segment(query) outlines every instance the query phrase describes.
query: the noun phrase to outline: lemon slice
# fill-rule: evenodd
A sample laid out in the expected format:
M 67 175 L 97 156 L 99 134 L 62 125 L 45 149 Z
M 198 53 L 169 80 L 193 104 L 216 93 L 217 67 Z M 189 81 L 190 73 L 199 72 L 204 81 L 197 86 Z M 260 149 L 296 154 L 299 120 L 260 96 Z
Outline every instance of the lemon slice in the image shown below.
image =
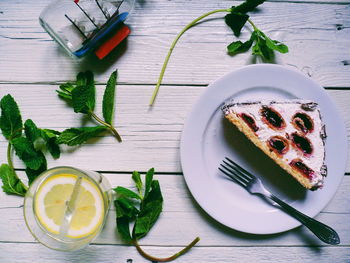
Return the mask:
M 68 206 L 72 197 L 74 187 L 78 179 L 78 176 L 70 174 L 56 174 L 44 181 L 40 186 L 35 196 L 35 200 L 34 211 L 41 225 L 48 231 L 59 236 L 61 229 L 61 227 L 67 220 L 68 224 L 68 230 L 66 230 L 65 236 L 72 238 L 82 238 L 94 233 L 102 224 L 105 212 L 104 205 L 104 201 L 101 192 L 95 184 L 86 178 L 82 178 L 81 182 L 77 190 L 78 192 L 74 201 L 73 211 L 69 211 Z

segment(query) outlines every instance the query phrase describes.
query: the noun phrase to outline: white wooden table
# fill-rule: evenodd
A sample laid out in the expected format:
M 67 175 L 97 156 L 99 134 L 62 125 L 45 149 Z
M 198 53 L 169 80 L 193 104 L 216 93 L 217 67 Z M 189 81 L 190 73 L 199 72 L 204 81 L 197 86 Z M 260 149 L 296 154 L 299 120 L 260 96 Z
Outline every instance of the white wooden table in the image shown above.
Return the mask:
M 124 44 L 101 62 L 92 56 L 80 62 L 69 58 L 38 24 L 38 16 L 49 0 L 1 0 L 0 5 L 0 97 L 9 93 L 13 95 L 20 106 L 24 119 L 31 118 L 41 127 L 62 130 L 69 127 L 81 127 L 81 117 L 73 112 L 55 93 L 59 83 L 74 79 L 77 72 L 89 69 L 95 72 L 99 102 L 106 82 L 112 70 L 119 69 L 115 123 L 124 141 L 118 144 L 113 136 L 106 136 L 74 150 L 65 152 L 58 160 L 49 160 L 49 167 L 64 165 L 99 171 L 105 174 L 113 185 L 132 186 L 130 174 L 133 170 L 145 171 L 154 166 L 157 172 L 156 177 L 161 184 L 165 201 L 164 210 L 154 228 L 141 242 L 147 252 L 159 256 L 166 256 L 180 249 L 198 235 L 202 240 L 187 254 L 179 258 L 179 262 L 350 262 L 350 173 L 350 162 L 339 190 L 333 199 L 316 218 L 335 228 L 341 237 L 341 246 L 329 246 L 319 242 L 304 226 L 281 234 L 261 236 L 245 234 L 227 228 L 214 221 L 197 205 L 186 186 L 181 169 L 179 151 L 179 142 L 184 120 L 195 101 L 211 82 L 228 72 L 255 62 L 249 53 L 231 57 L 226 54 L 226 47 L 234 38 L 220 14 L 192 29 L 182 37 L 172 56 L 155 106 L 150 110 L 148 103 L 168 48 L 176 33 L 191 20 L 210 10 L 229 7 L 235 3 L 229 0 L 136 0 L 135 9 L 128 23 L 131 27 L 132 33 Z M 350 0 L 330 0 L 284 1 L 265 2 L 258 12 L 252 13 L 252 19 L 260 28 L 273 38 L 285 42 L 291 51 L 284 55 L 276 54 L 276 63 L 298 69 L 322 85 L 337 105 L 350 131 Z M 22 210 L 23 198 L 5 195 L 0 190 L 0 262 L 148 262 L 139 256 L 134 247 L 126 245 L 121 241 L 115 230 L 115 212 L 111 211 L 105 228 L 96 241 L 85 249 L 76 252 L 64 253 L 50 250 L 36 242 L 25 226 Z M 0 135 L 0 162 L 6 162 L 6 140 Z M 14 158 L 19 173 L 24 176 L 22 163 Z M 242 40 L 248 37 L 247 33 L 243 33 Z

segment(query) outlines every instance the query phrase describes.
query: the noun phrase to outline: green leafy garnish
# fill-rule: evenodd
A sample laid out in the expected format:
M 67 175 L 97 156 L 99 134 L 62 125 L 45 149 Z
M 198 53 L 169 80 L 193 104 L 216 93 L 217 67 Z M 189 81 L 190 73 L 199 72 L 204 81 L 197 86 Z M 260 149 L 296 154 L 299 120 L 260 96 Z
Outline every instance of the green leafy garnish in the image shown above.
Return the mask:
M 46 160 L 42 152 L 35 149 L 33 143 L 30 141 L 25 137 L 20 137 L 13 139 L 11 142 L 14 148 L 16 153 L 21 160 L 25 163 L 28 168 L 35 170 L 39 169 L 42 165 L 44 162 L 46 165 Z
M 0 104 L 1 111 L 0 122 L 0 127 L 2 132 L 4 136 L 7 140 L 12 140 L 10 139 L 15 138 L 22 135 L 22 120 L 19 109 L 17 104 L 11 95 L 8 94 L 1 99 Z
M 111 74 L 111 75 L 107 83 L 105 91 L 103 97 L 103 106 L 102 104 L 103 110 L 103 115 L 104 119 L 108 124 L 112 124 L 113 115 L 114 109 L 115 95 L 115 91 L 117 76 L 117 71 L 116 71 Z
M 104 93 L 103 100 L 103 113 L 104 121 L 100 118 L 94 113 L 95 103 L 95 87 L 93 73 L 89 71 L 84 72 L 80 72 L 77 76 L 75 86 L 71 83 L 66 83 L 59 86 L 60 90 L 56 90 L 58 96 L 66 100 L 72 104 L 74 112 L 86 114 L 107 128 L 112 132 L 119 142 L 123 141 L 122 140 L 119 134 L 113 126 L 112 123 L 114 107 L 115 88 L 116 84 L 117 73 L 116 71 L 112 73 L 109 79 Z M 94 133 L 93 136 L 97 136 Z
M 8 194 L 23 196 L 26 194 L 27 188 L 18 177 L 13 169 L 7 164 L 2 164 L 0 167 L 0 177 L 2 181 L 3 185 L 2 186 L 4 192 Z
M 57 140 L 58 144 L 65 144 L 69 146 L 74 146 L 79 145 L 83 143 L 89 139 L 95 137 L 101 133 L 102 132 L 106 131 L 108 128 L 104 126 L 97 126 L 95 127 L 90 127 L 72 128 L 64 130 L 59 136 Z
M 162 67 L 157 83 L 150 101 L 150 106 L 152 106 L 158 93 L 166 68 L 173 50 L 181 36 L 189 29 L 205 18 L 215 13 L 219 13 L 221 12 L 228 13 L 225 17 L 226 24 L 232 29 L 235 36 L 239 38 L 242 28 L 246 25 L 247 21 L 254 28 L 250 39 L 244 42 L 238 41 L 233 42 L 227 46 L 227 51 L 231 56 L 239 53 L 246 52 L 253 46 L 252 50 L 252 54 L 261 57 L 266 60 L 271 60 L 273 57 L 273 52 L 277 51 L 281 53 L 288 53 L 288 47 L 277 40 L 272 40 L 265 35 L 261 30 L 259 30 L 249 18 L 248 12 L 253 11 L 256 7 L 265 2 L 265 0 L 246 0 L 246 1 L 237 6 L 232 6 L 231 8 L 214 10 L 204 14 L 195 19 L 184 27 L 178 34 L 173 41 L 170 47 Z
M 36 142 L 39 140 L 43 140 L 48 149 L 54 157 L 59 157 L 60 151 L 56 139 L 59 132 L 53 130 L 41 129 L 37 127 L 33 121 L 28 118 L 23 125 L 21 114 L 18 105 L 12 96 L 8 94 L 1 99 L 1 114 L 0 118 L 1 122 L 1 129 L 5 137 L 8 141 L 7 156 L 7 160 L 8 164 L 2 164 L 0 171 L 0 176 L 3 183 L 3 190 L 7 193 L 23 196 L 27 188 L 18 177 L 13 166 L 11 154 L 12 148 L 14 149 L 17 155 L 24 163 L 26 167 L 25 171 L 27 175 L 30 184 L 41 173 L 47 169 L 47 162 L 41 148 L 36 146 Z
M 162 210 L 163 198 L 158 180 L 153 180 L 154 170 L 152 167 L 146 174 L 145 179 L 145 183 L 142 182 L 140 174 L 136 171 L 133 172 L 132 177 L 133 180 L 137 189 L 137 193 L 129 189 L 119 186 L 113 189 L 117 193 L 117 197 L 114 202 L 117 216 L 117 229 L 123 240 L 134 245 L 142 256 L 149 260 L 159 262 L 165 262 L 173 260 L 185 253 L 199 241 L 198 237 L 182 250 L 174 255 L 167 258 L 159 258 L 151 256 L 142 250 L 138 243 L 138 240 L 147 235 L 159 217 Z M 130 233 L 130 224 L 134 222 L 133 230 Z

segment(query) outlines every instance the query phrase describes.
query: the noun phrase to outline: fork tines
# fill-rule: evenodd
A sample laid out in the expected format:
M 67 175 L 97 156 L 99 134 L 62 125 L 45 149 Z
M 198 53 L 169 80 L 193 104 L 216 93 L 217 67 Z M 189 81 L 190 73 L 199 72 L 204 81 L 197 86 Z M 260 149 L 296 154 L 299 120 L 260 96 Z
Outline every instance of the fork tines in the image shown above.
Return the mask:
M 220 164 L 221 168 L 220 166 L 218 169 L 237 183 L 244 187 L 246 187 L 256 179 L 255 177 L 243 168 L 227 157 L 225 157 L 224 161 L 223 159 L 223 164 Z

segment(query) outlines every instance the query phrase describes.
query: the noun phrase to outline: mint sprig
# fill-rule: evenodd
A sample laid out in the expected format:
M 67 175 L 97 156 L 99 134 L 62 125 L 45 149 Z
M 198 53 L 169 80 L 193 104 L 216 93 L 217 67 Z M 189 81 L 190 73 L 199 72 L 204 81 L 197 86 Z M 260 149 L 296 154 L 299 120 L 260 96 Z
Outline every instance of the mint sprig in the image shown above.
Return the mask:
M 86 114 L 105 127 L 107 128 L 105 129 L 100 129 L 101 132 L 107 129 L 110 130 L 120 143 L 122 140 L 117 130 L 113 127 L 112 123 L 114 108 L 114 101 L 116 84 L 117 76 L 117 71 L 113 72 L 110 77 L 108 81 L 104 92 L 103 99 L 102 107 L 104 120 L 97 116 L 94 111 L 95 105 L 95 93 L 96 93 L 93 73 L 90 70 L 85 72 L 80 72 L 77 76 L 75 84 L 71 83 L 65 83 L 59 86 L 60 90 L 56 90 L 58 96 L 66 100 L 72 104 L 74 112 Z M 83 138 L 88 139 L 90 134 L 88 131 Z M 66 139 L 59 139 L 60 143 L 65 143 Z M 83 141 L 77 140 L 75 145 L 81 144 Z M 69 145 L 73 146 L 74 139 Z M 97 135 L 96 133 L 93 133 L 93 137 Z
M 261 57 L 266 60 L 271 60 L 275 51 L 282 53 L 288 53 L 288 47 L 282 43 L 276 40 L 272 40 L 265 35 L 262 31 L 257 28 L 249 18 L 248 12 L 252 11 L 258 6 L 265 2 L 265 0 L 246 0 L 246 1 L 237 6 L 233 6 L 227 9 L 219 9 L 208 12 L 200 16 L 185 26 L 175 38 L 172 43 L 167 54 L 164 62 L 155 88 L 152 95 L 149 105 L 152 106 L 154 103 L 164 76 L 166 68 L 173 50 L 181 36 L 189 29 L 194 26 L 200 21 L 209 16 L 216 13 L 228 13 L 225 17 L 225 22 L 232 30 L 235 36 L 239 37 L 242 29 L 246 24 L 247 22 L 254 28 L 250 39 L 244 42 L 238 41 L 233 42 L 227 46 L 227 51 L 231 56 L 239 53 L 246 52 L 254 45 L 252 49 L 252 54 Z
M 144 184 L 141 179 L 141 175 L 136 171 L 133 172 L 132 177 L 136 187 L 137 193 L 129 189 L 119 186 L 113 189 L 116 193 L 117 197 L 114 202 L 116 210 L 117 229 L 122 239 L 129 243 L 134 245 L 140 254 L 147 259 L 156 262 L 167 262 L 173 260 L 187 252 L 191 248 L 199 241 L 198 237 L 182 250 L 175 254 L 167 258 L 158 258 L 150 255 L 143 251 L 138 242 L 138 240 L 147 235 L 156 222 L 162 210 L 163 202 L 163 198 L 158 180 L 153 180 L 154 170 L 152 167 L 145 175 Z M 134 223 L 132 231 L 130 231 L 130 224 Z
M 24 163 L 26 167 L 25 171 L 29 181 L 29 184 L 41 173 L 47 169 L 47 161 L 42 151 L 42 147 L 38 144 L 38 140 L 43 140 L 51 154 L 55 157 L 59 156 L 60 152 L 57 142 L 56 142 L 59 132 L 52 130 L 39 129 L 31 119 L 27 119 L 23 125 L 21 114 L 18 105 L 12 96 L 8 94 L 1 99 L 0 104 L 1 111 L 0 120 L 0 128 L 4 136 L 8 140 L 7 157 L 7 164 L 2 164 L 0 170 L 0 177 L 3 183 L 3 191 L 9 194 L 24 196 L 27 188 L 19 178 L 16 173 L 13 164 L 11 154 L 13 148 L 16 154 Z

